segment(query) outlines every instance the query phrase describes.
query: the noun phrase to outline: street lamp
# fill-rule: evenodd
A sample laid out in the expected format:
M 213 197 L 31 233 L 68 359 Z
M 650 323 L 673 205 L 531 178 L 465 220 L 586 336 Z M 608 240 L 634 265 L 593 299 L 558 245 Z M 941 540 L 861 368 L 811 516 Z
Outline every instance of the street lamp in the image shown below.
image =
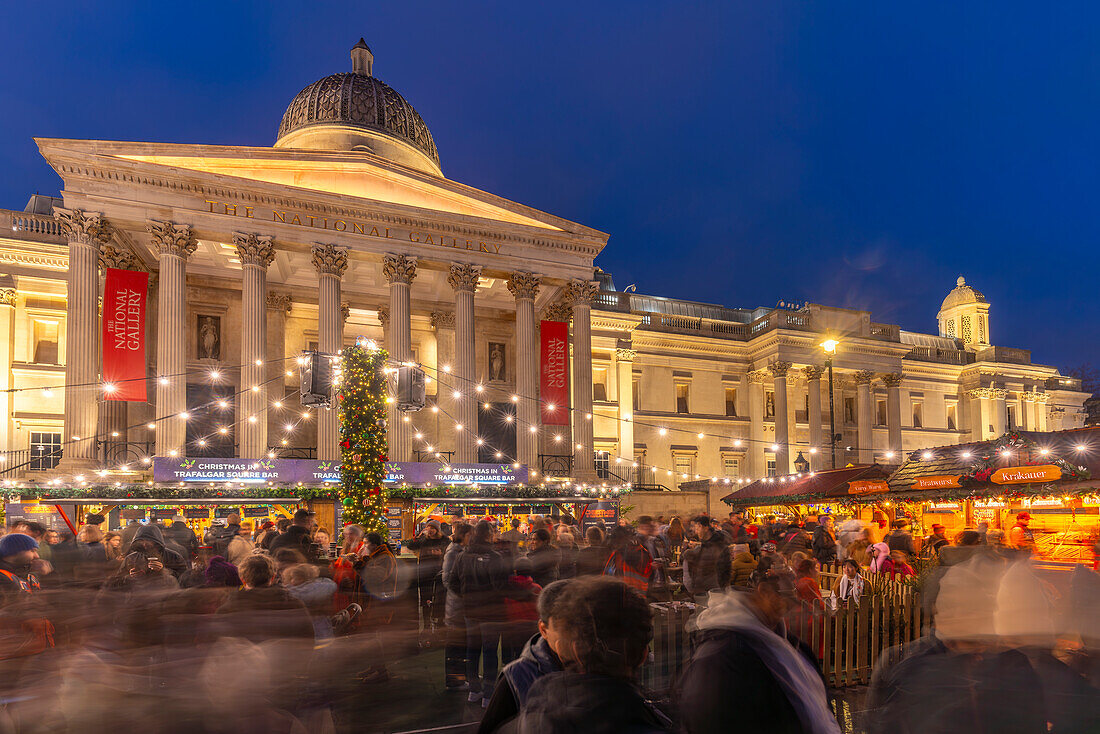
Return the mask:
M 830 444 L 831 466 L 832 470 L 836 468 L 836 443 L 834 393 L 833 365 L 833 361 L 839 342 L 835 339 L 830 338 L 822 342 L 821 346 L 826 356 L 826 365 L 828 370 L 829 386 L 830 428 Z
M 797 456 L 793 463 L 796 471 L 801 474 L 809 473 L 810 468 L 810 463 L 803 455 L 801 451 L 799 451 Z

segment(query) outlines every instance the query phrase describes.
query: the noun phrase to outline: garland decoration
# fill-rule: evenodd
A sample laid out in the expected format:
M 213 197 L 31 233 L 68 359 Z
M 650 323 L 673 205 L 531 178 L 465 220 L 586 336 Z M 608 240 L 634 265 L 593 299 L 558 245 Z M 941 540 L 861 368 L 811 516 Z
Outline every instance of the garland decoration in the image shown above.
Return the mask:
M 444 485 L 436 487 L 402 487 L 389 490 L 389 498 L 407 500 L 424 498 L 439 499 L 529 499 L 574 499 L 588 501 L 602 497 L 623 497 L 631 491 L 626 488 L 581 490 L 572 488 L 525 486 L 499 486 L 495 485 L 478 487 Z
M 0 496 L 8 499 L 16 497 L 26 500 L 71 500 L 92 499 L 117 500 L 124 504 L 126 499 L 145 500 L 164 500 L 169 501 L 195 499 L 235 499 L 243 502 L 293 498 L 301 501 L 335 499 L 336 491 L 334 487 L 270 486 L 235 488 L 199 486 L 177 487 L 152 486 L 142 483 L 116 485 L 108 484 L 73 487 L 55 486 L 37 486 L 7 487 L 0 489 Z
M 342 350 L 341 370 L 342 383 L 337 393 L 340 426 L 341 470 L 340 497 L 344 523 L 360 525 L 368 532 L 378 532 L 385 540 L 388 536 L 385 514 L 387 493 L 384 487 L 385 463 L 388 459 L 386 435 L 386 404 L 387 388 L 384 368 L 388 355 L 386 351 L 368 346 L 361 337 L 355 344 Z

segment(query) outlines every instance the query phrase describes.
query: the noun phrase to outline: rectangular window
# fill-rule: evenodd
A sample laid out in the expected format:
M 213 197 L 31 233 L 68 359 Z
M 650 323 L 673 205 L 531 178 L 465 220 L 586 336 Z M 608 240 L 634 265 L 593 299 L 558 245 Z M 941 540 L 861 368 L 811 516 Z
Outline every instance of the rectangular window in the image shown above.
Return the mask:
M 1016 405 L 1007 405 L 1007 426 L 1009 430 L 1013 430 L 1017 427 L 1016 418 Z
M 595 467 L 598 477 L 603 478 L 609 478 L 610 456 L 609 451 L 603 451 L 597 450 L 595 453 Z
M 679 413 L 685 414 L 689 413 L 688 397 L 689 395 L 689 385 L 685 383 L 676 383 L 676 412 Z
M 30 439 L 30 461 L 29 470 L 49 470 L 55 468 L 61 459 L 61 433 L 32 432 Z
M 955 404 L 947 405 L 947 428 L 950 430 L 957 430 L 957 407 Z
M 766 468 L 766 475 L 772 477 L 777 476 L 777 462 L 774 454 L 765 454 Z
M 602 368 L 595 368 L 593 371 L 593 399 L 597 402 L 607 402 L 607 370 Z
M 738 478 L 740 475 L 740 462 L 739 458 L 731 456 L 723 456 L 723 475 L 728 478 Z
M 41 364 L 58 364 L 58 333 L 59 327 L 58 322 L 35 319 L 33 323 L 33 362 Z
M 674 457 L 674 469 L 677 476 L 673 478 L 679 480 L 683 480 L 685 475 L 690 479 L 694 473 L 694 456 L 690 454 L 676 454 Z
M 637 377 L 632 380 L 632 408 L 635 412 L 641 410 L 641 402 L 640 381 Z
M 913 411 L 913 424 L 914 428 L 923 428 L 923 405 L 919 402 L 914 402 L 912 407 Z
M 725 416 L 737 416 L 737 407 L 736 403 L 737 397 L 737 389 L 728 387 L 725 390 Z
M 877 425 L 882 426 L 887 425 L 887 400 L 876 400 L 877 414 L 876 413 Z

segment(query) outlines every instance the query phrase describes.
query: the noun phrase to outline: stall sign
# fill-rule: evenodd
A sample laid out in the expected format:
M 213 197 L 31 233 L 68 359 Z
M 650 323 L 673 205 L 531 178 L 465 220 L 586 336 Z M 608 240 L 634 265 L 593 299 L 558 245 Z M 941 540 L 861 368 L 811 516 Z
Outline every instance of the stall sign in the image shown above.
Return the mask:
M 597 526 L 601 521 L 608 529 L 618 525 L 619 515 L 619 503 L 615 501 L 598 501 L 582 504 L 579 511 L 582 533 L 587 533 L 588 528 Z
M 337 462 L 296 459 L 239 459 L 154 457 L 153 464 L 154 480 L 160 482 L 176 482 L 301 483 L 311 485 L 340 482 L 340 466 Z M 462 485 L 475 483 L 496 485 L 523 484 L 528 481 L 528 468 L 524 465 L 517 467 L 511 464 L 442 464 L 438 462 L 386 462 L 384 482 L 420 485 Z
M 1062 476 L 1061 469 L 1054 465 L 1038 465 L 1034 466 L 1024 466 L 998 469 L 991 474 L 990 480 L 997 484 L 1021 484 L 1054 481 L 1059 480 Z
M 1062 507 L 1064 502 L 1059 498 L 1041 498 L 1031 500 L 1030 507 L 1034 508 L 1037 507 Z
M 210 519 L 210 509 L 206 507 L 188 507 L 183 509 L 183 516 L 187 519 Z
M 987 509 L 1003 508 L 1006 507 L 1006 503 L 1002 501 L 992 500 L 974 500 L 974 508 Z
M 120 518 L 124 520 L 134 520 L 145 521 L 147 510 L 143 508 L 124 508 L 120 510 Z
M 5 503 L 5 516 L 8 527 L 17 521 L 23 519 L 40 523 L 50 530 L 67 531 L 68 526 L 54 504 L 40 504 L 36 502 L 29 502 L 25 503 Z M 71 521 L 75 518 L 75 504 L 63 504 L 62 508 Z
M 923 490 L 927 489 L 956 488 L 961 486 L 959 482 L 960 477 L 957 475 L 931 475 L 929 476 L 919 477 L 914 481 L 913 489 Z
M 270 508 L 265 506 L 258 507 L 243 507 L 242 516 L 251 518 L 268 516 L 270 512 Z
M 442 508 L 441 513 L 449 517 L 458 516 L 462 516 L 464 511 L 462 505 L 446 504 L 441 506 Z
M 446 465 L 435 462 L 386 462 L 384 483 L 439 485 L 487 484 L 496 485 L 521 484 L 528 482 L 528 469 L 524 464 L 517 468 L 510 464 L 452 464 Z
M 297 481 L 296 467 L 287 460 L 266 459 L 260 460 L 220 458 L 182 458 L 154 457 L 153 462 L 154 481 L 163 482 L 231 482 L 263 483 L 269 481 L 286 482 Z
M 386 508 L 386 518 L 401 518 L 403 515 L 403 508 L 398 506 L 390 506 Z
M 929 503 L 929 509 L 934 512 L 949 511 L 958 511 L 961 507 L 959 503 L 952 503 L 946 502 L 944 503 Z
M 221 506 L 214 507 L 214 517 L 223 519 L 232 514 L 240 514 L 240 511 L 238 507 Z
M 848 494 L 867 494 L 887 492 L 889 489 L 889 484 L 884 480 L 857 480 L 848 483 Z
M 152 516 L 154 520 L 170 520 L 175 516 L 176 512 L 173 508 L 154 508 L 152 511 Z

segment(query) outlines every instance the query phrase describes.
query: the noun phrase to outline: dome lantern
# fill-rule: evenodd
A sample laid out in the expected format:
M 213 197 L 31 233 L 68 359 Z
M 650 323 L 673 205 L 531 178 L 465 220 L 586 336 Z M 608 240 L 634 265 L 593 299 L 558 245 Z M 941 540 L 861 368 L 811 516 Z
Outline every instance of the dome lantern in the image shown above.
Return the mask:
M 960 275 L 957 279 L 955 288 L 951 290 L 942 302 L 938 317 L 940 335 L 959 339 L 967 346 L 985 346 L 990 344 L 989 317 L 990 306 L 984 294 L 966 283 L 965 278 Z

